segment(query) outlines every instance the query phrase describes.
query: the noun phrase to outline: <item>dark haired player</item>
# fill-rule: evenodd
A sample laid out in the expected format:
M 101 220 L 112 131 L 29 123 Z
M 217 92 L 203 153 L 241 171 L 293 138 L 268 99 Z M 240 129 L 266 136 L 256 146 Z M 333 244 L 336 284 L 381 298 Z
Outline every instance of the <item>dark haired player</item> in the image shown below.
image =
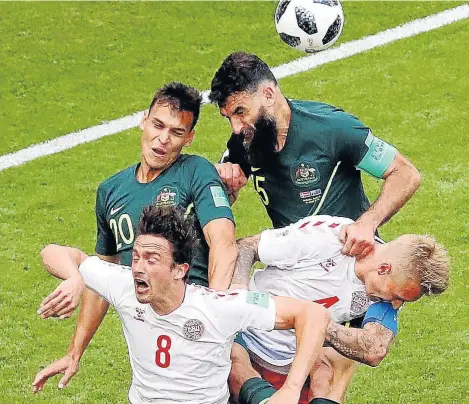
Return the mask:
M 282 93 L 272 72 L 265 62 L 255 55 L 242 52 L 234 52 L 225 59 L 212 80 L 210 99 L 219 106 L 220 113 L 230 121 L 232 132 L 222 164 L 217 165 L 217 170 L 226 184 L 232 203 L 236 198 L 239 189 L 247 182 L 246 178 L 252 175 L 254 186 L 260 197 L 275 228 L 281 228 L 311 215 L 325 215 L 346 217 L 356 221 L 343 227 L 339 237 L 343 245 L 343 254 L 364 258 L 374 250 L 374 236 L 378 227 L 392 217 L 409 199 L 420 185 L 420 175 L 416 168 L 391 145 L 376 137 L 369 128 L 358 119 L 340 109 L 324 103 L 287 99 Z M 357 365 L 334 352 L 331 357 L 325 358 L 324 366 L 316 373 L 321 380 L 312 380 L 314 394 L 329 403 L 341 401 Z M 361 176 L 361 170 L 385 181 L 378 198 L 371 206 L 364 192 Z M 233 369 L 237 369 L 235 352 L 241 353 L 234 345 Z M 340 369 L 344 376 L 339 376 L 335 369 Z M 241 363 L 241 372 L 247 368 Z M 262 389 L 255 385 L 252 390 Z M 323 383 L 326 378 L 332 382 Z
M 52 301 L 58 298 L 58 305 L 70 306 L 60 292 L 69 288 L 74 290 L 74 300 L 78 299 L 86 284 L 113 305 L 119 313 L 128 347 L 132 371 L 132 384 L 129 391 L 129 400 L 132 404 L 159 403 L 227 404 L 229 396 L 227 381 L 231 366 L 230 353 L 234 337 L 237 331 L 256 328 L 265 330 L 294 328 L 297 338 L 297 351 L 285 383 L 270 400 L 270 404 L 297 404 L 302 387 L 323 343 L 329 318 L 325 309 L 318 304 L 282 297 L 272 297 L 268 294 L 243 290 L 220 292 L 197 285 L 187 285 L 185 280 L 192 254 L 195 250 L 196 234 L 191 220 L 184 219 L 184 212 L 175 207 L 161 208 L 151 206 L 144 209 L 138 228 L 138 233 L 132 252 L 132 268 L 105 262 L 96 257 L 90 257 L 76 248 L 49 245 L 41 253 L 45 267 L 52 275 L 65 280 L 43 303 L 45 310 L 55 311 Z M 33 384 L 34 392 L 41 390 L 47 378 L 43 374 L 46 370 L 38 374 Z
M 178 206 L 184 209 L 187 215 L 195 215 L 197 234 L 201 243 L 192 260 L 188 275 L 189 281 L 219 290 L 229 288 L 237 254 L 233 218 L 224 187 L 213 165 L 201 156 L 182 154 L 183 147 L 190 145 L 194 137 L 194 127 L 199 117 L 201 97 L 196 89 L 180 83 L 170 83 L 157 91 L 140 124 L 142 130 L 140 162 L 108 178 L 98 188 L 96 201 L 97 233 L 96 254 L 103 260 L 129 266 L 135 237 L 137 221 L 144 207 L 153 204 L 160 206 Z M 109 306 L 108 302 L 92 291 L 86 289 L 74 335 L 67 354 L 47 367 L 49 377 L 59 373 L 65 373 L 58 386 L 65 386 L 78 370 L 79 362 L 89 342 L 101 323 Z M 71 314 L 64 309 L 56 312 L 58 317 L 66 317 Z M 43 316 L 50 316 L 46 311 Z

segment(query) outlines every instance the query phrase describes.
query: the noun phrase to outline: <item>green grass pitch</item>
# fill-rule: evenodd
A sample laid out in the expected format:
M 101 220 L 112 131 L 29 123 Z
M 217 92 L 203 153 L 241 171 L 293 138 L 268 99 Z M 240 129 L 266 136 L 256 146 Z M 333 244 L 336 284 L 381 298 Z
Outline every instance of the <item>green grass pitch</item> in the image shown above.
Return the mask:
M 362 366 L 349 389 L 347 403 L 469 403 L 468 381 L 469 343 L 469 205 L 469 111 L 469 20 L 463 21 L 306 72 L 280 80 L 284 93 L 291 98 L 313 99 L 335 104 L 360 117 L 378 136 L 396 145 L 422 172 L 423 185 L 407 206 L 381 232 L 386 239 L 408 232 L 432 234 L 449 249 L 452 259 L 451 289 L 441 297 L 409 304 L 400 316 L 400 333 L 389 355 L 376 370 Z M 214 71 L 229 52 L 240 49 L 256 53 L 274 66 L 302 56 L 279 41 L 273 25 L 274 2 L 200 2 L 98 3 L 65 2 L 61 3 L 0 3 L 0 155 L 144 109 L 159 85 L 177 79 L 207 90 Z M 94 198 L 96 186 L 105 178 L 139 159 L 139 132 L 138 128 L 0 172 L 0 403 L 125 403 L 130 379 L 130 368 L 118 316 L 111 310 L 83 357 L 80 371 L 64 391 L 56 390 L 58 379 L 51 380 L 39 396 L 31 395 L 31 383 L 37 370 L 65 353 L 77 318 L 65 321 L 43 321 L 35 314 L 40 301 L 58 284 L 41 269 L 39 251 L 45 244 L 53 242 L 77 246 L 92 254 L 95 240 Z M 462 4 L 453 2 L 345 2 L 346 25 L 339 44 Z M 230 129 L 213 106 L 204 106 L 191 151 L 215 161 L 223 150 Z M 234 208 L 239 236 L 256 232 L 269 224 L 252 186 L 246 187 Z M 380 183 L 367 177 L 364 183 L 371 199 L 379 192 Z

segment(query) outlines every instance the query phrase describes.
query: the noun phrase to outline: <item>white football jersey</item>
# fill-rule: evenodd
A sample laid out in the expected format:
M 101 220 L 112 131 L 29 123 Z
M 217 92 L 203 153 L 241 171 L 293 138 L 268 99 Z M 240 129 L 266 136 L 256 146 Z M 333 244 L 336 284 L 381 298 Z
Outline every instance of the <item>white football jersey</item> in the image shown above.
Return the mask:
M 233 341 L 237 332 L 253 327 L 265 330 L 272 330 L 275 324 L 276 311 L 275 304 L 270 295 L 242 290 L 223 293 L 195 285 L 187 285 L 183 302 L 177 309 L 166 315 L 158 315 L 149 304 L 139 304 L 135 294 L 133 277 L 130 268 L 105 262 L 96 257 L 89 257 L 80 265 L 80 271 L 87 286 L 94 290 L 115 306 L 121 320 L 124 334 L 128 347 L 133 376 L 128 398 L 132 404 L 149 403 L 167 403 L 226 404 L 229 397 L 227 381 L 231 366 L 230 354 Z
M 259 260 L 268 266 L 262 271 L 257 271 L 251 279 L 250 289 L 270 293 L 275 296 L 285 296 L 317 302 L 327 308 L 333 321 L 340 323 L 362 316 L 367 310 L 370 303 L 365 292 L 365 286 L 357 277 L 354 270 L 355 258 L 344 255 L 341 252 L 343 246 L 338 238 L 341 227 L 354 221 L 345 218 L 326 216 L 311 216 L 303 219 L 285 228 L 264 230 L 261 235 L 258 248 Z M 276 330 L 269 332 L 253 330 L 242 334 L 249 349 L 266 362 L 278 366 L 291 364 L 296 351 L 296 339 L 293 330 Z

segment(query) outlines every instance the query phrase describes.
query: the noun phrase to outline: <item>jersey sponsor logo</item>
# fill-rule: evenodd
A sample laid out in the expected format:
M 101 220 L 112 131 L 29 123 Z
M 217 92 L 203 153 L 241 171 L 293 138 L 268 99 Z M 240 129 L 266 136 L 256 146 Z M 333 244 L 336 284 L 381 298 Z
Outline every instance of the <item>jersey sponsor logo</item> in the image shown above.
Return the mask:
M 144 320 L 143 316 L 145 312 L 145 310 L 138 307 L 136 307 L 136 316 L 134 316 L 134 319 L 139 321 L 144 322 Z
M 356 291 L 352 293 L 351 305 L 350 310 L 350 315 L 353 317 L 359 316 L 363 314 L 368 309 L 370 302 L 364 291 Z
M 254 292 L 250 291 L 247 293 L 247 297 L 246 302 L 249 304 L 257 305 L 264 308 L 268 308 L 269 306 L 269 295 L 268 293 L 258 292 Z
M 226 195 L 226 194 L 221 186 L 211 186 L 210 189 L 214 203 L 215 207 L 230 207 L 228 199 Z
M 111 208 L 110 215 L 112 216 L 124 208 L 124 205 L 121 206 L 117 208 Z
M 319 264 L 326 272 L 330 272 L 328 271 L 333 268 L 337 265 L 335 261 L 331 258 L 330 258 L 325 261 L 324 261 Z
M 321 189 L 313 189 L 315 190 L 304 191 L 299 193 L 299 197 L 301 198 L 304 203 L 308 203 L 309 204 L 318 202 L 321 199 L 322 191 Z
M 298 164 L 296 164 L 291 167 L 291 176 L 294 183 L 299 186 L 308 186 L 315 183 L 319 181 L 319 173 L 317 169 L 313 163 L 309 162 L 301 162 Z
M 170 206 L 175 206 L 179 204 L 179 198 L 178 191 L 177 187 L 165 186 L 158 191 L 158 194 L 156 198 L 155 205 L 159 207 Z
M 196 319 L 191 319 L 186 321 L 183 327 L 183 334 L 186 339 L 193 340 L 193 341 L 197 340 L 201 338 L 203 334 L 205 329 L 204 326 L 200 320 Z

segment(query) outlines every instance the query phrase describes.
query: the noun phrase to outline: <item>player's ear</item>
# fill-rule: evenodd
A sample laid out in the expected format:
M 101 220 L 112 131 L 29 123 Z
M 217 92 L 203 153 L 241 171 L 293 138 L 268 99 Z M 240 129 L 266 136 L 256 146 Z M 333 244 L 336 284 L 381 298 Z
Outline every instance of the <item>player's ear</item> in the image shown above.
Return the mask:
M 274 105 L 275 101 L 275 98 L 276 94 L 274 86 L 271 84 L 266 84 L 264 88 L 263 89 L 263 94 L 266 106 L 266 107 L 270 107 Z
M 184 147 L 189 146 L 192 144 L 195 135 L 195 131 L 193 128 L 190 133 L 188 135 L 184 144 Z
M 175 269 L 173 272 L 173 278 L 176 280 L 183 279 L 189 269 L 189 264 L 185 263 L 183 264 L 176 264 Z
M 146 110 L 145 112 L 144 110 L 144 113 L 140 122 L 140 129 L 143 130 L 144 130 L 145 121 L 147 120 L 149 113 L 150 112 Z
M 388 275 L 390 274 L 392 269 L 392 265 L 389 263 L 383 263 L 377 268 L 378 275 Z

